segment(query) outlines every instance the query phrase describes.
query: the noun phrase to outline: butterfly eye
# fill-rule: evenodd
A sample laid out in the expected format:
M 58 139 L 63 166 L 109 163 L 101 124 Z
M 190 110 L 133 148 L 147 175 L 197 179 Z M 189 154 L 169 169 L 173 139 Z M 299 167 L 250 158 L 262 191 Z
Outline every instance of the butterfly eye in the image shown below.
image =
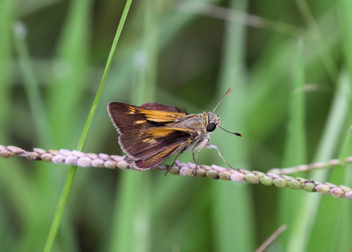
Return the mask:
M 215 130 L 216 126 L 216 124 L 212 122 L 210 123 L 208 123 L 206 128 L 207 132 L 211 132 Z

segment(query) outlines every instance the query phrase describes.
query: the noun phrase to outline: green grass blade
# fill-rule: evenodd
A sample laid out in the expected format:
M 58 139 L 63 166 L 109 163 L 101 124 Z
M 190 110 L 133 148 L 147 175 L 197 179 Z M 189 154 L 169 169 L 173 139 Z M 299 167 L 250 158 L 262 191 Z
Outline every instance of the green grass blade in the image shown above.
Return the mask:
M 105 83 L 106 77 L 108 73 L 117 44 L 120 36 L 132 2 L 132 0 L 128 0 L 125 7 L 113 42 L 108 59 L 104 72 L 103 77 L 93 104 L 85 126 L 83 131 L 78 145 L 77 150 L 82 150 L 84 145 L 85 140 L 88 133 L 89 127 L 93 118 L 95 110 L 97 105 L 103 88 Z M 66 180 L 63 190 L 53 221 L 46 244 L 44 250 L 47 252 L 51 251 L 62 217 L 65 208 L 74 180 L 75 175 L 77 170 L 77 166 L 72 166 Z
M 43 147 L 52 145 L 52 141 L 48 139 L 50 139 L 47 120 L 43 102 L 41 97 L 39 88 L 40 88 L 39 84 L 34 74 L 31 64 L 31 62 L 27 46 L 25 39 L 27 34 L 27 29 L 24 24 L 19 21 L 14 24 L 14 41 L 15 49 L 18 55 L 19 59 L 19 64 L 21 69 L 25 87 L 29 101 L 30 108 L 35 126 L 36 126 L 36 133 L 39 139 L 39 145 Z
M 0 34 L 2 34 L 2 38 L 0 40 L 0 76 L 1 74 L 0 83 L 0 101 L 1 99 L 0 114 L 1 119 L 0 122 L 0 133 L 6 132 L 6 128 L 11 124 L 8 124 L 10 113 L 8 109 L 10 102 L 10 98 L 9 94 L 14 72 L 12 69 L 11 60 L 13 59 L 11 54 L 12 48 L 12 43 L 11 45 L 12 37 L 12 23 L 15 18 L 15 4 L 12 0 L 0 1 L 0 7 L 2 11 L 2 15 L 0 15 Z
M 230 17 L 226 24 L 226 32 L 222 55 L 223 56 L 221 69 L 219 94 L 215 99 L 222 96 L 232 85 L 234 89 L 222 102 L 219 106 L 216 112 L 222 119 L 222 126 L 227 129 L 231 128 L 231 131 L 239 132 L 243 134 L 242 138 L 231 136 L 219 129 L 212 136 L 212 140 L 219 148 L 224 158 L 235 167 L 247 167 L 247 151 L 244 146 L 246 141 L 249 137 L 246 133 L 244 126 L 246 109 L 245 103 L 247 95 L 246 80 L 243 67 L 245 58 L 244 53 L 245 49 L 246 27 L 242 24 L 235 22 Z M 245 185 L 226 183 L 213 183 L 213 199 L 211 202 L 213 205 L 213 220 L 215 239 L 215 245 L 218 251 L 232 251 L 236 248 L 239 251 L 253 251 L 255 244 L 253 233 L 252 210 L 252 203 L 249 196 L 249 186 Z M 246 0 L 241 1 L 231 1 L 230 8 L 241 12 L 246 12 L 248 4 Z M 216 155 L 215 163 L 222 162 L 213 149 L 214 158 Z
M 335 232 L 333 236 L 334 242 L 332 243 L 331 250 L 347 251 L 350 249 L 351 245 L 352 228 L 350 224 L 352 221 L 352 217 L 350 213 L 352 212 L 352 205 L 347 201 L 343 201 L 339 202 L 334 202 L 333 206 L 337 203 L 337 207 L 338 217 L 335 214 L 333 220 L 335 220 L 334 225 Z M 332 177 L 335 177 L 333 181 L 341 182 L 342 185 L 350 185 L 352 178 L 352 164 L 348 164 L 343 167 L 335 167 L 337 171 L 333 171 Z M 349 127 L 339 157 L 341 161 L 346 157 L 352 155 L 352 131 Z M 350 119 L 348 125 L 350 126 L 352 122 L 352 117 L 350 114 Z
M 347 64 L 349 75 L 352 76 L 352 35 L 351 31 L 352 23 L 352 18 L 349 10 L 351 10 L 352 6 L 352 2 L 348 0 L 342 0 L 337 2 L 338 6 L 340 21 L 342 30 L 344 55 L 345 60 Z
M 283 166 L 288 167 L 297 165 L 302 164 L 306 162 L 306 151 L 305 114 L 305 100 L 304 91 L 305 79 L 303 55 L 303 40 L 300 40 L 297 44 L 297 49 L 295 53 L 294 58 L 292 74 L 293 83 L 291 93 L 291 97 L 289 107 L 289 116 L 290 116 L 287 128 L 288 133 L 286 147 L 286 152 L 284 155 L 285 158 Z
M 78 128 L 82 126 L 77 120 L 77 111 L 79 111 L 80 105 L 85 93 L 88 88 L 87 84 L 89 71 L 88 65 L 89 61 L 89 50 L 91 15 L 92 1 L 75 0 L 70 3 L 67 17 L 58 42 L 56 57 L 53 62 L 53 66 L 51 80 L 48 91 L 48 109 L 49 123 L 52 137 L 54 142 L 55 148 L 64 148 L 73 149 L 79 139 L 80 130 Z
M 13 48 L 12 43 L 12 25 L 16 17 L 16 3 L 11 0 L 0 1 L 1 16 L 0 14 L 0 32 L 1 36 L 0 43 L 0 116 L 0 143 L 9 143 L 10 139 L 8 132 L 13 123 L 13 116 L 10 109 L 11 107 L 11 88 L 14 78 L 14 71 L 11 62 L 13 59 L 12 52 Z M 0 168 L 0 172 L 1 196 L 0 200 L 1 216 L 5 220 L 1 221 L 0 232 L 3 238 L 0 242 L 0 246 L 2 250 L 14 251 L 19 249 L 18 241 L 20 238 L 15 234 L 14 230 L 8 227 L 14 226 L 11 222 L 10 218 L 6 218 L 6 212 L 5 210 L 6 204 L 4 199 L 11 199 L 11 204 L 16 205 L 15 209 L 20 209 L 19 213 L 20 217 L 25 215 L 25 204 L 30 202 L 22 200 L 23 194 L 21 193 L 21 189 L 26 190 L 27 185 L 25 176 L 21 176 L 20 166 L 18 160 L 9 160 L 5 163 L 1 163 Z M 11 167 L 11 169 L 4 169 L 4 167 Z M 14 185 L 21 185 L 18 187 L 14 187 Z M 15 178 L 10 180 L 9 178 Z
M 344 215 L 349 215 L 351 207 L 346 206 L 345 200 L 337 200 L 332 197 L 327 197 L 322 199 L 316 215 L 316 220 L 326 220 L 324 221 L 315 221 L 313 226 L 312 233 L 319 235 L 312 237 L 309 242 L 308 250 L 323 250 L 332 251 L 336 249 L 339 251 L 347 251 L 348 249 L 342 249 L 341 239 L 346 239 L 346 236 L 351 238 L 351 228 L 347 228 L 343 234 L 341 228 L 341 227 L 350 217 L 346 219 L 340 218 Z M 339 82 L 343 96 L 340 106 L 339 112 L 345 113 L 346 119 L 349 115 L 349 110 L 351 103 L 351 83 L 346 73 L 342 73 Z M 346 166 L 342 167 L 335 167 L 330 173 L 328 181 L 331 183 L 338 185 L 350 185 L 350 181 L 346 181 Z M 344 132 L 345 126 L 345 122 L 341 120 L 341 125 L 335 127 L 340 129 L 341 133 Z M 347 152 L 347 147 L 345 147 L 338 157 L 342 158 L 342 154 L 347 154 L 351 155 L 351 151 Z M 349 144 L 350 136 L 345 138 L 345 146 L 351 147 Z M 329 227 L 329 233 L 322 231 L 327 227 Z
M 151 251 L 152 232 L 151 228 L 152 198 L 153 194 L 151 172 L 126 172 L 121 174 L 119 186 L 117 192 L 117 196 L 115 200 L 116 208 L 113 224 L 113 230 L 110 239 L 110 251 Z M 134 68 L 134 72 L 132 80 L 133 85 L 132 92 L 132 104 L 141 104 L 145 102 L 155 101 L 156 91 L 157 62 L 159 47 L 159 26 L 158 28 L 159 17 L 158 6 L 162 3 L 158 0 L 149 0 L 140 5 L 143 15 L 136 18 L 143 22 L 141 41 L 141 49 L 136 52 Z
M 32 202 L 34 207 L 26 206 L 27 211 L 23 223 L 23 235 L 22 250 L 25 249 L 37 250 L 41 249 L 43 245 L 39 243 L 33 243 L 32 241 L 36 239 L 43 241 L 47 235 L 47 225 L 50 221 L 53 208 L 49 207 L 45 208 L 35 209 L 34 205 L 40 205 L 44 200 L 48 205 L 53 206 L 55 197 L 58 193 L 51 180 L 52 177 L 55 171 L 46 169 L 37 169 L 33 171 L 32 181 L 35 187 L 26 190 L 28 199 Z M 33 62 L 30 57 L 27 45 L 27 29 L 24 24 L 18 21 L 13 25 L 14 33 L 14 44 L 19 64 L 19 69 L 21 73 L 26 93 L 28 99 L 31 117 L 34 125 L 34 129 L 29 128 L 29 130 L 38 136 L 38 141 L 37 145 L 45 148 L 53 145 L 49 131 L 47 118 L 44 107 L 44 103 L 41 94 L 40 86 L 35 75 L 33 67 Z M 38 215 L 42 217 L 42 221 L 39 225 L 35 220 Z M 38 163 L 36 167 L 41 168 L 46 165 L 43 163 Z M 34 197 L 34 195 L 38 195 L 38 191 L 42 197 Z
M 352 35 L 351 31 L 352 23 L 352 16 L 350 15 L 350 11 L 352 7 L 352 2 L 348 0 L 342 0 L 337 2 L 338 11 L 338 15 L 340 19 L 341 29 L 343 48 L 343 56 L 346 63 L 347 69 L 346 78 L 349 83 L 351 93 L 352 65 Z M 339 208 L 340 218 L 338 222 L 338 232 L 335 236 L 334 251 L 347 251 L 351 249 L 351 240 L 352 232 L 350 223 L 352 223 L 351 213 L 352 211 L 352 205 L 348 202 L 339 202 Z M 352 133 L 351 129 L 352 121 L 352 114 L 350 110 L 348 123 L 347 121 L 348 131 L 347 135 L 345 138 L 344 144 L 341 151 L 339 156 L 340 160 L 348 156 L 352 155 Z M 350 185 L 352 180 L 352 165 L 349 164 L 342 168 L 340 167 L 336 169 L 341 169 L 340 173 L 342 174 L 343 180 L 342 185 Z M 352 108 L 352 98 L 349 106 Z
M 290 39 L 271 42 L 264 48 L 261 57 L 256 57 L 257 63 L 251 69 L 249 77 L 250 95 L 251 101 L 249 104 L 248 118 L 251 123 L 247 125 L 249 133 L 257 140 L 264 140 L 271 132 L 276 131 L 278 125 L 282 123 L 286 120 L 287 108 L 287 98 L 290 91 L 288 83 L 288 78 L 287 73 L 291 72 L 292 64 L 292 52 L 295 51 L 296 42 Z M 324 73 L 324 79 L 326 79 L 325 67 L 321 63 L 321 57 L 315 48 L 311 43 L 311 37 L 309 32 L 302 35 L 307 49 L 304 51 L 305 63 L 305 72 L 310 74 L 307 77 L 308 82 L 318 79 L 320 79 L 319 74 Z M 332 50 L 339 47 L 339 37 L 337 29 L 326 29 L 324 36 L 328 50 Z M 329 25 L 334 19 L 335 13 L 334 8 L 320 17 L 317 22 L 320 27 L 330 28 Z
M 338 83 L 336 93 L 331 108 L 330 112 L 321 141 L 319 145 L 315 159 L 317 161 L 326 161 L 334 156 L 339 138 L 345 121 L 348 114 L 349 100 L 348 88 L 346 86 L 348 83 L 342 79 Z M 313 246 L 317 244 L 318 240 L 321 242 L 321 237 L 325 231 L 325 229 L 316 230 L 314 237 L 310 239 L 312 231 L 317 219 L 318 209 L 323 210 L 320 204 L 321 202 L 321 196 L 314 194 L 303 194 L 299 200 L 303 202 L 303 206 L 295 217 L 296 219 L 292 234 L 288 246 L 288 251 L 308 251 L 309 243 Z M 310 177 L 311 177 L 319 181 L 327 181 L 329 171 L 323 170 L 311 172 Z M 323 201 L 330 201 L 331 197 L 326 197 Z M 295 202 L 295 205 L 302 204 L 299 202 Z M 323 221 L 318 223 L 323 224 Z M 318 235 L 320 231 L 322 234 Z
M 305 116 L 305 93 L 303 88 L 305 84 L 303 50 L 304 47 L 303 40 L 298 41 L 296 50 L 294 56 L 292 71 L 292 86 L 289 103 L 288 122 L 286 132 L 286 140 L 284 154 L 283 167 L 290 167 L 307 163 L 306 155 L 307 147 L 306 149 Z M 280 208 L 280 217 L 277 225 L 287 224 L 289 228 L 283 235 L 283 237 L 287 238 L 291 236 L 291 231 L 290 227 L 294 225 L 295 218 L 292 216 L 296 216 L 300 210 L 300 207 L 292 208 L 292 202 L 299 202 L 300 194 L 292 190 L 280 190 L 281 197 Z
M 313 17 L 306 0 L 296 0 L 296 2 L 301 13 L 305 21 L 307 26 L 311 31 L 313 39 L 317 46 L 316 47 L 319 52 L 326 69 L 326 70 L 329 74 L 333 82 L 337 77 L 338 73 L 338 69 L 335 63 L 331 53 L 327 48 L 318 26 L 316 22 Z

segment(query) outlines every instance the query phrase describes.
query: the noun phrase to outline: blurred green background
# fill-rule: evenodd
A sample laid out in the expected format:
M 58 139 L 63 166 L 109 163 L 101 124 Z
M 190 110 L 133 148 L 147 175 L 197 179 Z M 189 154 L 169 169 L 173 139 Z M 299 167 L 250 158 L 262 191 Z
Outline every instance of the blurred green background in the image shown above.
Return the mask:
M 106 110 L 107 102 L 118 101 L 139 105 L 145 102 L 154 101 L 177 106 L 191 114 L 211 110 L 230 86 L 235 87 L 216 111 L 224 128 L 244 134 L 242 138 L 235 137 L 219 129 L 212 134 L 211 142 L 219 147 L 226 160 L 236 168 L 263 171 L 276 167 L 287 167 L 351 155 L 349 128 L 352 122 L 351 103 L 352 43 L 352 2 L 348 0 L 251 1 L 247 0 L 207 1 L 142 0 L 133 2 L 84 148 L 84 152 L 122 154 L 117 141 L 118 135 L 111 123 Z M 352 210 L 350 201 L 311 193 L 217 180 L 172 176 L 159 171 L 135 172 L 88 168 L 79 168 L 52 251 L 253 251 L 285 222 L 289 228 L 267 251 L 349 251 L 352 247 Z M 99 85 L 111 45 L 126 1 L 50 0 L 0 0 L 0 145 L 16 145 L 29 151 L 36 146 L 45 149 L 75 149 Z M 43 250 L 69 167 L 41 162 L 31 162 L 22 158 L 0 159 L 0 251 L 39 251 Z M 346 167 L 294 175 L 348 186 L 352 184 L 351 167 Z M 200 163 L 226 166 L 214 150 L 206 149 L 200 153 Z M 178 158 L 186 162 L 193 162 L 190 152 Z

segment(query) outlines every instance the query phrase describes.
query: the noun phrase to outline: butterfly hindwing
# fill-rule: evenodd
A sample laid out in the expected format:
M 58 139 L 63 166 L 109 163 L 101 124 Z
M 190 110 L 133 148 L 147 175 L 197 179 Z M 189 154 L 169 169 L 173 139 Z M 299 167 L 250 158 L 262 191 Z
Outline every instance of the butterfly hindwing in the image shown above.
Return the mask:
M 165 104 L 157 103 L 145 103 L 140 106 L 140 108 L 141 108 L 153 110 L 164 111 L 180 113 L 184 113 L 182 111 L 175 106 L 163 105 Z
M 136 164 L 138 168 L 143 169 L 147 169 L 152 167 L 158 164 L 163 161 L 167 158 L 173 154 L 182 150 L 184 145 L 188 144 L 188 142 L 186 142 L 171 147 L 154 155 L 146 159 L 136 161 Z
M 119 137 L 119 142 L 123 149 L 125 153 L 137 160 L 145 159 L 171 147 L 185 142 L 189 139 L 192 139 L 192 134 L 194 137 L 197 131 L 191 130 L 186 131 L 182 128 L 162 127 L 159 128 L 152 128 L 144 130 L 130 131 L 124 134 Z
M 119 138 L 120 145 L 125 153 L 136 161 L 137 166 L 141 166 L 137 163 L 143 164 L 143 168 L 149 168 L 162 161 L 174 153 L 188 146 L 189 142 L 199 135 L 195 130 L 182 128 L 168 127 L 157 127 L 144 130 L 138 130 L 130 131 L 121 135 Z

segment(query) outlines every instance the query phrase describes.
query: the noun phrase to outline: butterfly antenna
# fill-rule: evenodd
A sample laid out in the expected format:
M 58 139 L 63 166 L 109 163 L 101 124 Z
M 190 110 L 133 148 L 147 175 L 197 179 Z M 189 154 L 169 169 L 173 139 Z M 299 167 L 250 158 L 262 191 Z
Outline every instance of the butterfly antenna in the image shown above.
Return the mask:
M 216 109 L 225 96 L 231 92 L 233 88 L 231 86 L 230 88 L 223 96 L 219 101 L 215 107 L 213 111 L 214 113 Z
M 231 134 L 233 134 L 241 137 L 242 135 L 243 134 L 231 132 L 225 129 L 219 125 L 218 125 L 221 129 Z

